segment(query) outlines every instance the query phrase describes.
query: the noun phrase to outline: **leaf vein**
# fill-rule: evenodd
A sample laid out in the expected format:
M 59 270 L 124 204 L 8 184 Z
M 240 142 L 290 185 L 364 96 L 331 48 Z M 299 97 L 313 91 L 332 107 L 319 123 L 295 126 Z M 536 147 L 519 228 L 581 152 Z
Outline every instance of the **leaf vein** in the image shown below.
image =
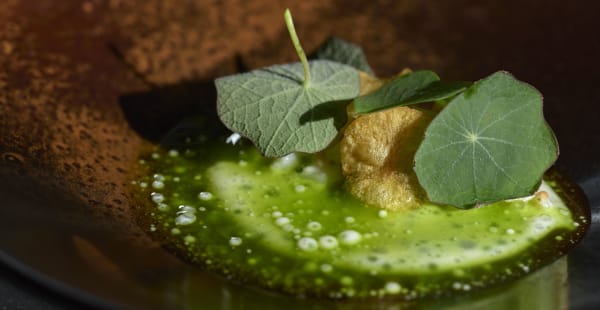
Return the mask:
M 491 122 L 485 127 L 478 132 L 479 135 L 484 133 L 485 131 L 499 122 L 503 121 L 505 119 L 511 115 L 531 105 L 535 104 L 536 103 L 532 101 L 532 102 L 527 103 L 515 108 L 504 114 L 502 116 Z
M 299 91 L 291 106 L 291 108 L 289 108 L 279 124 L 277 126 L 275 130 L 271 135 L 267 144 L 265 147 L 266 150 L 272 149 L 272 146 L 275 139 L 274 139 L 279 133 L 279 132 L 284 125 L 285 123 L 288 127 L 289 126 L 288 119 L 289 117 L 295 109 L 302 96 L 304 92 L 300 92 Z M 294 135 L 289 135 L 284 143 L 282 148 L 284 148 Z
M 546 150 L 546 148 L 537 147 L 530 145 L 523 145 L 512 143 L 509 141 L 504 140 L 491 137 L 478 137 L 479 140 L 483 140 L 488 141 L 500 143 L 519 148 L 531 149 L 536 150 Z
M 511 177 L 505 170 L 505 169 L 500 166 L 492 155 L 483 144 L 482 144 L 478 141 L 475 142 L 484 150 L 490 160 L 499 171 L 505 176 L 506 176 L 509 181 L 514 184 L 518 186 L 518 182 Z

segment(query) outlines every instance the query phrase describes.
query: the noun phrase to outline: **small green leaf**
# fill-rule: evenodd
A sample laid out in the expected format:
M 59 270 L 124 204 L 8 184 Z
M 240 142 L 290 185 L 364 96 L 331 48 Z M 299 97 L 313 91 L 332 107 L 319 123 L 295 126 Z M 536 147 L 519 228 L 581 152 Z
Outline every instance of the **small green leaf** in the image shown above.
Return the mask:
M 508 73 L 498 72 L 476 83 L 449 103 L 432 122 L 426 131 L 424 139 L 415 156 L 415 171 L 421 184 L 432 201 L 461 207 L 525 196 L 533 193 L 537 188 L 543 174 L 557 158 L 558 146 L 553 133 L 543 118 L 542 109 L 542 96 L 535 88 L 517 80 Z
M 424 88 L 417 90 L 414 95 L 401 101 L 401 105 L 407 105 L 427 102 L 431 102 L 438 101 L 446 99 L 451 98 L 464 91 L 468 87 L 473 83 L 469 82 L 447 82 L 437 81 L 430 84 Z
M 361 47 L 352 43 L 343 40 L 336 37 L 331 37 L 320 47 L 312 58 L 316 59 L 329 60 L 351 66 L 357 69 L 373 75 L 373 72 Z
M 368 113 L 400 105 L 412 104 L 415 102 L 405 103 L 405 100 L 415 97 L 432 83 L 439 81 L 439 77 L 434 72 L 425 70 L 421 71 L 417 71 L 404 75 L 398 76 L 387 83 L 377 90 L 364 96 L 362 96 L 354 100 L 354 108 L 355 112 L 360 114 L 364 113 Z
M 216 79 L 218 114 L 222 122 L 230 129 L 250 139 L 264 156 L 279 157 L 294 152 L 315 153 L 327 147 L 336 136 L 344 122 L 341 118 L 345 117 L 345 109 L 339 107 L 339 101 L 352 99 L 359 94 L 359 73 L 354 68 L 341 64 L 323 60 L 310 61 L 310 84 L 303 85 L 303 67 L 301 63 L 273 66 L 241 74 Z

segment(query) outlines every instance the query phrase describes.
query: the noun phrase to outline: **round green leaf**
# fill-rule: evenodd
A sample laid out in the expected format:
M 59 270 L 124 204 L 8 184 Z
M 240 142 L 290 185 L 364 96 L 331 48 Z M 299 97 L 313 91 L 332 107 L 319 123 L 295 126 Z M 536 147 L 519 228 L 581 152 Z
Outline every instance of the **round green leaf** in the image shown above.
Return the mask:
M 293 152 L 315 153 L 327 147 L 336 136 L 345 122 L 346 113 L 343 101 L 356 97 L 359 92 L 359 76 L 357 70 L 349 66 L 325 60 L 310 61 L 310 82 L 305 85 L 303 67 L 301 63 L 297 63 L 273 66 L 242 74 L 224 77 L 215 80 L 217 91 L 217 108 L 220 119 L 228 128 L 250 139 L 263 155 L 270 157 L 280 157 Z
M 426 131 L 424 139 L 415 156 L 415 171 L 420 183 L 426 191 L 431 201 L 461 207 L 466 207 L 481 203 L 497 201 L 529 195 L 536 190 L 543 174 L 556 159 L 558 154 L 558 145 L 552 132 L 544 119 L 542 111 L 542 96 L 535 88 L 517 80 L 507 72 L 498 72 L 478 82 L 451 101 L 448 105 L 432 122 Z

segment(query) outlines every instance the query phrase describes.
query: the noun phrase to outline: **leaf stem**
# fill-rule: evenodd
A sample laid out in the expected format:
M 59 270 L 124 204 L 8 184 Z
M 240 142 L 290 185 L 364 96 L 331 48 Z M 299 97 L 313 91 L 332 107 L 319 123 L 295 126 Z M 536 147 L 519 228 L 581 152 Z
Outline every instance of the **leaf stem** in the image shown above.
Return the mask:
M 310 69 L 307 58 L 303 49 L 301 45 L 294 26 L 293 21 L 290 10 L 286 8 L 284 15 L 285 22 L 293 44 L 299 58 L 302 63 L 304 71 L 304 77 L 303 86 L 306 87 L 309 85 L 311 77 L 310 74 Z

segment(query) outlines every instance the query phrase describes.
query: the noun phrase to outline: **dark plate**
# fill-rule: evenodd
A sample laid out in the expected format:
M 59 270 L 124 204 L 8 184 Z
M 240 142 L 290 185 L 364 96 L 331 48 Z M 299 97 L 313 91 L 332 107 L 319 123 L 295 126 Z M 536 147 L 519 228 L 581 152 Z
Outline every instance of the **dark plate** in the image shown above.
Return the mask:
M 46 1 L 27 2 L 8 0 L 0 3 L 0 137 L 0 259 L 8 265 L 63 294 L 89 304 L 138 308 L 265 308 L 331 308 L 331 302 L 295 299 L 245 287 L 182 263 L 146 237 L 134 220 L 130 186 L 138 156 L 159 141 L 181 118 L 214 103 L 212 78 L 246 68 L 296 60 L 282 20 L 283 5 L 264 1 L 231 2 L 215 1 L 127 1 L 88 2 Z M 592 226 L 585 239 L 568 256 L 568 299 L 572 309 L 600 308 L 599 236 L 600 188 L 600 56 L 600 5 L 590 1 L 500 1 L 481 3 L 477 1 L 371 1 L 361 4 L 320 0 L 290 5 L 305 49 L 311 51 L 332 34 L 362 45 L 375 71 L 382 76 L 390 75 L 406 67 L 435 70 L 447 80 L 476 80 L 500 69 L 510 71 L 518 78 L 536 86 L 545 96 L 545 114 L 561 145 L 561 155 L 555 168 L 574 179 L 584 190 L 592 206 Z M 532 278 L 496 291 L 433 303 L 437 305 L 481 307 L 501 298 L 512 298 L 526 287 L 544 289 L 549 276 L 558 284 L 564 275 L 562 260 Z M 341 307 L 393 308 L 401 305 L 391 302 L 334 305 Z M 560 284 L 555 290 L 566 290 Z

